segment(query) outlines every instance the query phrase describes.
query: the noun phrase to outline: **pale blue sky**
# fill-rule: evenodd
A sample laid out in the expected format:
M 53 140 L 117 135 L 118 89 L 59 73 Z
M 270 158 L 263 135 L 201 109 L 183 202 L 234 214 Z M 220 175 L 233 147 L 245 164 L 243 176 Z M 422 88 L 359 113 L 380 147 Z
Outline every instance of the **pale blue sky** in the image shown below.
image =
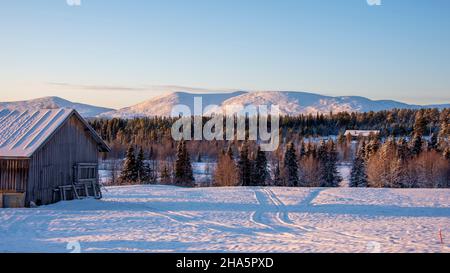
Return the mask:
M 44 0 L 34 1 L 16 0 L 0 2 L 0 101 L 24 99 L 54 95 L 77 101 L 117 108 L 133 104 L 161 93 L 161 88 L 155 90 L 154 85 L 173 85 L 215 89 L 285 90 L 307 91 L 329 95 L 358 95 L 376 99 L 394 99 L 412 103 L 450 103 L 450 0 L 382 0 L 382 6 L 369 6 L 365 0 L 108 0 L 81 0 L 81 7 L 68 6 L 65 0 Z

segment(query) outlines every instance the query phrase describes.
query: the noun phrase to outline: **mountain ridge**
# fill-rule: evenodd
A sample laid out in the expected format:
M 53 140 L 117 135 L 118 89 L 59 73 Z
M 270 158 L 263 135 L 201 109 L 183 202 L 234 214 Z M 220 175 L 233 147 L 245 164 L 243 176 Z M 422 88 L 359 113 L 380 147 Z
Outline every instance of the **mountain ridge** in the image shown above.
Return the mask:
M 90 118 L 127 118 L 161 116 L 171 116 L 172 108 L 180 104 L 188 106 L 191 110 L 192 115 L 194 112 L 194 97 L 202 97 L 203 110 L 207 105 L 216 105 L 223 111 L 227 106 L 234 105 L 268 105 L 266 106 L 278 105 L 282 115 L 293 115 L 314 113 L 344 112 L 365 112 L 387 110 L 391 109 L 450 108 L 450 104 L 443 104 L 421 105 L 409 104 L 393 100 L 374 100 L 360 96 L 330 96 L 313 93 L 296 91 L 242 91 L 207 93 L 203 93 L 180 91 L 175 91 L 146 100 L 137 104 L 116 110 L 109 108 L 74 102 L 55 96 L 51 96 L 28 100 L 11 102 L 0 102 L 0 108 L 4 108 L 22 110 L 29 110 L 51 108 L 72 108 L 77 110 L 83 117 Z M 205 115 L 212 112 L 205 111 Z
M 28 110 L 48 109 L 63 108 L 71 108 L 77 110 L 83 117 L 88 118 L 92 118 L 106 112 L 114 110 L 110 108 L 96 106 L 75 102 L 70 101 L 57 96 L 49 96 L 29 100 L 6 102 L 0 102 L 0 108 L 5 108 L 13 110 L 17 110 L 21 111 Z
M 373 100 L 360 96 L 329 96 L 306 92 L 290 91 L 238 91 L 227 93 L 193 93 L 180 91 L 178 92 L 172 92 L 166 95 L 162 95 L 128 107 L 104 113 L 99 116 L 105 118 L 126 118 L 160 116 L 170 116 L 172 108 L 176 105 L 181 104 L 186 105 L 194 112 L 193 108 L 194 98 L 201 96 L 203 100 L 203 108 L 211 104 L 216 105 L 223 111 L 228 105 L 241 105 L 245 106 L 250 104 L 257 105 L 279 105 L 281 114 L 286 115 L 293 115 L 315 113 L 344 112 L 363 112 L 387 110 L 396 108 L 401 109 L 442 108 L 449 108 L 450 104 L 424 105 L 419 105 L 409 104 L 393 100 Z M 211 112 L 206 111 L 206 114 L 211 114 Z

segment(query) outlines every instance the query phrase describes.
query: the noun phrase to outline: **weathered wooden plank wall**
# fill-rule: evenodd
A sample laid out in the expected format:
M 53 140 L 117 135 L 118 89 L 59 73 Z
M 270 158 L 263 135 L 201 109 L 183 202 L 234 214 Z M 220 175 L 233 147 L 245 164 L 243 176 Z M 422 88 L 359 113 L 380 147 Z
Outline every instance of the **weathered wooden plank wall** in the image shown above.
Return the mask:
M 28 179 L 29 165 L 30 160 L 26 159 L 0 159 L 0 192 L 26 192 L 26 184 Z
M 53 190 L 59 186 L 72 184 L 74 172 L 73 168 L 76 163 L 93 163 L 98 164 L 98 145 L 89 134 L 80 120 L 73 115 L 52 137 L 46 144 L 33 155 L 30 162 L 29 179 L 27 189 L 26 204 L 32 201 L 36 203 L 49 204 L 53 202 Z

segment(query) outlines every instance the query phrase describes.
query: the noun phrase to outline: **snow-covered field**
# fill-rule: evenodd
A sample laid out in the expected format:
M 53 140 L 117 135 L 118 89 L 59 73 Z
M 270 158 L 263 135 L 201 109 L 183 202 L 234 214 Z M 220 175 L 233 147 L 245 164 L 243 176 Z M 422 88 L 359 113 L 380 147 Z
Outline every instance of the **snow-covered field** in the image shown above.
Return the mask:
M 333 189 L 311 188 L 180 188 L 168 186 L 128 186 L 105 188 L 103 200 L 85 200 L 64 202 L 34 209 L 0 209 L 0 252 L 68 252 L 72 249 L 88 252 L 450 252 L 450 190 L 419 189 L 409 190 L 381 189 L 361 189 L 339 188 Z M 440 244 L 439 229 L 443 236 L 444 243 Z

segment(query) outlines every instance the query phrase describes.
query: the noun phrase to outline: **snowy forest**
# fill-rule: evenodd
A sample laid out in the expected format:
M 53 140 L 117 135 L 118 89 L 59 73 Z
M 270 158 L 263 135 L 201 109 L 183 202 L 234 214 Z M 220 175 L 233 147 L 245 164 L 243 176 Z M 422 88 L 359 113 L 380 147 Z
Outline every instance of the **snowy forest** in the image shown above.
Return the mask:
M 424 188 L 450 188 L 450 150 L 449 137 L 450 109 L 423 109 L 415 110 L 395 109 L 387 111 L 360 113 L 337 113 L 291 116 L 281 117 L 280 124 L 281 144 L 275 152 L 263 152 L 256 141 L 183 141 L 177 142 L 172 139 L 170 129 L 175 119 L 163 117 L 127 119 L 95 119 L 90 121 L 91 126 L 112 146 L 112 151 L 103 162 L 110 175 L 105 183 L 111 185 L 148 184 L 166 184 L 184 186 L 275 186 L 298 187 L 335 187 L 342 186 L 343 178 L 339 170 L 342 165 L 348 166 L 349 170 L 346 186 L 355 187 Z M 381 133 L 355 137 L 343 134 L 347 130 L 379 130 Z M 202 172 L 208 174 L 206 181 L 199 184 L 194 174 L 196 166 L 203 166 Z

